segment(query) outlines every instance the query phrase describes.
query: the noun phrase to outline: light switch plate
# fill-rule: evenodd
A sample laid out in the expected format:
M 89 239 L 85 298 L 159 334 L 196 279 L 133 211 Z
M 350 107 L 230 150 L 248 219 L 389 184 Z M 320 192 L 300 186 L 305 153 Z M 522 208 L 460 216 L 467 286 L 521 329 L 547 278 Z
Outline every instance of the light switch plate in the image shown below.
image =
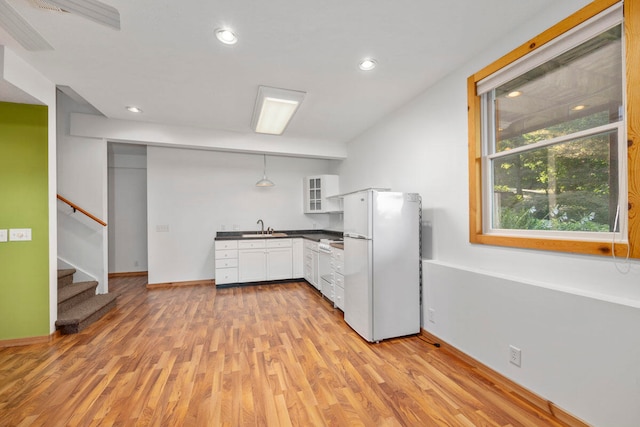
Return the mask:
M 22 229 L 10 229 L 9 232 L 9 240 L 12 241 L 30 241 L 32 240 L 31 233 L 32 230 L 29 228 L 26 228 Z
M 8 236 L 7 229 L 0 229 L 0 242 L 7 242 L 8 238 Z

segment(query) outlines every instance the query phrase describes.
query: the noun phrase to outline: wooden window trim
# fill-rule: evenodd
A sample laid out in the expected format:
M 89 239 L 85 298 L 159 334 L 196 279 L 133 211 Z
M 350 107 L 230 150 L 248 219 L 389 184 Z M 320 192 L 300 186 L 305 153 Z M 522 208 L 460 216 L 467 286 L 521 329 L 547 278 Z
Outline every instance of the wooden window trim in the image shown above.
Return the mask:
M 612 242 L 519 237 L 483 234 L 481 102 L 476 90 L 476 85 L 479 81 L 503 68 L 619 2 L 621 0 L 596 0 L 575 13 L 471 76 L 467 80 L 468 101 L 469 151 L 469 239 L 471 243 L 586 254 L 612 256 Z M 637 66 L 640 62 L 640 2 L 628 0 L 624 2 L 624 11 L 626 82 L 626 113 L 628 148 L 628 234 L 629 244 L 615 242 L 615 257 L 626 257 L 628 251 L 631 258 L 640 258 L 640 88 L 640 70 Z

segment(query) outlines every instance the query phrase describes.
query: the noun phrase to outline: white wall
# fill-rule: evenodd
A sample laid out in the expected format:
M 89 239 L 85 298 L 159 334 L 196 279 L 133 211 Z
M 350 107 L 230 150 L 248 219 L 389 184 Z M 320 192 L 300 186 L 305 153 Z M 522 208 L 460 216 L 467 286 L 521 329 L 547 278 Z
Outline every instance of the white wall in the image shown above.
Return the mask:
M 107 204 L 107 157 L 106 140 L 77 137 L 69 135 L 69 117 L 72 112 L 93 113 L 92 108 L 79 104 L 63 93 L 58 91 L 57 137 L 58 141 L 57 158 L 58 167 L 57 174 L 57 190 L 59 194 L 105 222 L 108 215 Z M 92 277 L 99 282 L 98 293 L 105 293 L 108 289 L 107 266 L 107 247 L 108 239 L 107 228 L 93 221 L 78 211 L 74 213 L 66 204 L 58 201 L 58 257 L 63 261 L 76 267 L 78 273 L 76 280 Z
M 213 242 L 217 231 L 238 229 L 252 231 L 259 230 L 258 219 L 263 219 L 265 227 L 272 227 L 276 230 L 326 228 L 336 223 L 333 214 L 303 214 L 303 176 L 330 173 L 336 167 L 332 161 L 300 158 L 267 156 L 267 175 L 276 185 L 270 188 L 258 188 L 254 185 L 263 175 L 263 157 L 259 155 L 171 148 L 148 147 L 147 151 L 148 197 L 148 233 L 149 283 L 160 283 L 210 279 L 214 278 L 214 255 Z M 157 231 L 159 227 L 168 226 L 168 232 Z
M 109 273 L 135 272 L 147 271 L 147 190 L 146 147 L 141 147 L 140 152 L 128 153 L 114 153 L 110 149 L 109 154 L 108 186 L 109 198 L 109 211 L 108 222 L 109 246 L 108 268 Z
M 468 241 L 467 107 L 466 90 L 467 77 L 583 6 L 587 1 L 572 0 L 557 3 L 543 15 L 533 17 L 515 29 L 505 28 L 505 37 L 385 120 L 348 144 L 348 157 L 340 168 L 342 192 L 370 186 L 390 187 L 395 190 L 421 192 L 426 221 L 432 230 L 429 248 L 433 259 L 425 262 L 424 310 L 435 309 L 435 323 L 425 321 L 424 327 L 445 341 L 573 414 L 596 426 L 640 426 L 640 337 L 640 264 L 636 261 L 616 263 L 610 258 L 472 245 Z M 522 348 L 522 368 L 508 363 L 508 344 Z

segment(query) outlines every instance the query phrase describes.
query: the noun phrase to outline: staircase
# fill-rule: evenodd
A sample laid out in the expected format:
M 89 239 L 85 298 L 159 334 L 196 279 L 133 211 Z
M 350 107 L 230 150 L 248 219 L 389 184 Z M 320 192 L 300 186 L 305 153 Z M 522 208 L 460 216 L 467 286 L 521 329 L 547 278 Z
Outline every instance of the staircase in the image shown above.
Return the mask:
M 117 294 L 96 294 L 97 281 L 80 282 L 74 283 L 73 276 L 76 270 L 74 269 L 63 269 L 58 271 L 58 319 L 55 324 L 57 329 L 63 334 L 72 334 L 77 333 L 101 317 L 115 307 Z

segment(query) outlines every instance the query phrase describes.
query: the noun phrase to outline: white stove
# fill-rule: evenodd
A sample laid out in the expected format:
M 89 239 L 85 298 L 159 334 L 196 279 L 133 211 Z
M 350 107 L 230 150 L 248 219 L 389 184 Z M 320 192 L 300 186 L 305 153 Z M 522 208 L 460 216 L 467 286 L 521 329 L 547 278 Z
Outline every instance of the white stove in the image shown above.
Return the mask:
M 334 302 L 334 293 L 332 271 L 332 250 L 331 243 L 338 242 L 342 242 L 342 239 L 321 239 L 318 244 L 319 258 L 319 263 L 320 289 L 323 295 L 331 301 Z
M 331 243 L 335 243 L 342 242 L 344 241 L 341 239 L 320 239 L 320 241 L 318 245 L 318 250 L 321 252 L 327 253 L 331 254 L 332 250 Z

